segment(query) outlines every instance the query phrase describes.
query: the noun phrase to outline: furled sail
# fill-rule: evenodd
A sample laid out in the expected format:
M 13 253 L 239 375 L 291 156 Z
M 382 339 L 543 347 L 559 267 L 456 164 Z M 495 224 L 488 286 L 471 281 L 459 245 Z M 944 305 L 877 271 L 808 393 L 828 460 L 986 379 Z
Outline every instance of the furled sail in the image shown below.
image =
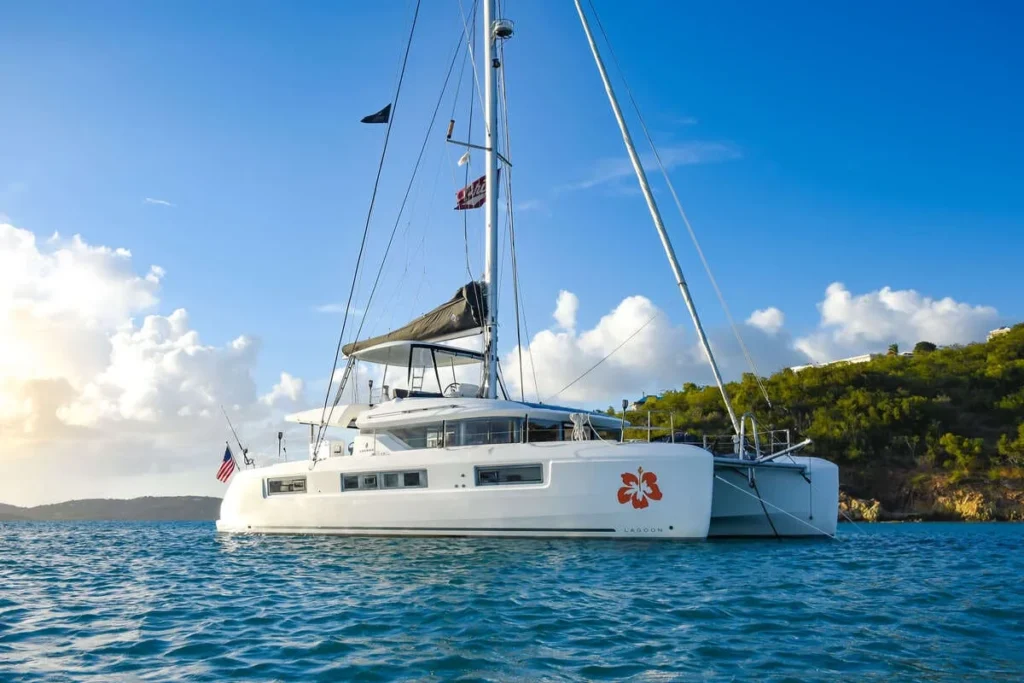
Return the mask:
M 399 341 L 439 341 L 464 336 L 480 330 L 484 327 L 487 316 L 485 286 L 481 283 L 474 281 L 460 288 L 448 302 L 421 316 L 402 327 L 380 336 L 347 344 L 343 348 L 343 353 L 348 356 L 355 352 L 386 342 Z

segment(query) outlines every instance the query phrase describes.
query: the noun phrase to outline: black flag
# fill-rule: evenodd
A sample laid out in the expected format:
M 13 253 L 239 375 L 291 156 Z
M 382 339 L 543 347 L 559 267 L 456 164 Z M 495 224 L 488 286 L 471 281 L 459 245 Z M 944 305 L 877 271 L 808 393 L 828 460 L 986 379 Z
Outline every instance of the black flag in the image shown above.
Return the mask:
M 377 123 L 388 123 L 391 109 L 391 105 L 390 103 L 379 111 L 371 115 L 365 117 L 361 119 L 362 123 L 376 124 Z

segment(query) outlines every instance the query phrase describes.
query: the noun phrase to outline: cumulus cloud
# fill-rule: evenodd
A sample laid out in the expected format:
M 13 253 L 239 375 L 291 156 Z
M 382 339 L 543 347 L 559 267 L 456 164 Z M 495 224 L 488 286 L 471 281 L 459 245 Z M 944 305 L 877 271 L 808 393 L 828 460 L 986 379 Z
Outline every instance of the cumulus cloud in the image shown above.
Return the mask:
M 577 314 L 579 301 L 574 293 L 563 291 L 559 295 L 554 314 L 556 325 L 535 335 L 523 349 L 514 349 L 502 359 L 503 375 L 513 395 L 518 396 L 521 388 L 526 395 L 602 408 L 621 399 L 678 386 L 685 382 L 708 383 L 713 380 L 706 358 L 688 321 L 678 326 L 645 296 L 628 296 L 589 329 L 578 330 Z M 755 328 L 746 330 L 746 340 L 762 372 L 806 361 L 806 357 L 792 348 L 790 338 L 786 334 L 769 335 Z M 711 330 L 708 336 L 723 374 L 734 379 L 748 369 L 739 345 L 728 330 Z M 520 383 L 520 356 L 522 360 L 522 387 Z
M 923 295 L 914 290 L 894 290 L 889 287 L 855 296 L 842 283 L 836 282 L 827 287 L 824 300 L 818 306 L 821 316 L 819 330 L 798 339 L 795 345 L 813 360 L 819 362 L 861 353 L 884 351 L 887 344 L 894 343 L 909 347 L 922 339 L 943 345 L 984 340 L 987 332 L 999 324 L 1000 316 L 994 307 L 957 302 L 951 298 L 934 299 Z
M 568 331 L 574 330 L 576 325 L 576 317 L 579 305 L 579 298 L 573 293 L 562 289 L 559 293 L 554 314 L 553 314 L 556 321 L 561 328 Z
M 770 307 L 765 309 L 755 310 L 747 320 L 747 324 L 757 328 L 769 334 L 775 334 L 784 326 L 785 317 L 782 311 L 775 307 Z
M 221 491 L 209 483 L 210 452 L 225 435 L 222 404 L 240 427 L 271 421 L 274 402 L 301 393 L 302 380 L 285 374 L 268 395 L 275 399 L 261 403 L 253 376 L 259 344 L 244 334 L 221 346 L 203 342 L 182 308 L 163 316 L 157 310 L 164 269 L 154 265 L 139 273 L 127 249 L 90 245 L 77 235 L 67 240 L 56 234 L 41 244 L 31 232 L 0 223 L 0 435 L 5 473 L 26 483 L 3 494 L 3 502 L 28 504 L 75 497 Z
M 589 329 L 578 329 L 579 298 L 564 290 L 558 296 L 554 313 L 555 325 L 536 334 L 522 350 L 522 388 L 526 395 L 600 408 L 644 392 L 655 393 L 689 382 L 708 384 L 713 381 L 709 366 L 684 312 L 674 312 L 686 322 L 677 326 L 645 296 L 627 297 Z M 820 305 L 821 323 L 807 336 L 795 337 L 786 329 L 784 312 L 774 307 L 753 311 L 740 331 L 760 374 L 766 375 L 787 367 L 882 350 L 893 341 L 909 347 L 923 338 L 940 345 L 984 340 L 986 332 L 999 324 L 999 315 L 992 307 L 967 305 L 948 298 L 935 300 L 910 290 L 897 291 L 887 287 L 861 295 L 853 295 L 837 282 L 828 288 Z M 706 328 L 709 340 L 724 378 L 732 381 L 751 370 L 736 338 L 728 328 Z M 520 349 L 515 349 L 502 359 L 503 373 L 515 396 L 520 392 Z
M 266 405 L 270 406 L 274 405 L 280 401 L 287 401 L 293 403 L 299 402 L 303 394 L 304 383 L 302 379 L 294 377 L 285 371 L 280 374 L 280 381 L 274 386 L 270 392 L 260 397 L 260 401 Z

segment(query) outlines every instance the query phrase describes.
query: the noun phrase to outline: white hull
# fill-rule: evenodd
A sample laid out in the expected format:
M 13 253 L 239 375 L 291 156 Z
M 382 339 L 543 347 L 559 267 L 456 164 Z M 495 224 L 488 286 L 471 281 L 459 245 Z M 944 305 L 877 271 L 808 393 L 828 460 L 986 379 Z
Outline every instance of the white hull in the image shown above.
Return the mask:
M 706 539 L 712 508 L 713 457 L 701 448 L 683 445 L 605 443 L 592 441 L 471 446 L 336 457 L 319 462 L 312 470 L 307 460 L 236 472 L 225 496 L 217 529 L 222 532 L 356 535 L 562 537 Z M 342 473 L 425 469 L 428 484 L 425 488 L 342 491 Z M 545 477 L 540 484 L 476 485 L 475 467 L 526 464 L 541 464 Z M 621 504 L 618 494 L 624 475 L 636 475 L 639 470 L 655 474 L 661 500 L 647 498 L 645 507 L 635 507 L 632 498 Z M 308 488 L 304 493 L 267 495 L 267 477 L 306 475 Z
M 726 458 L 716 458 L 714 489 L 709 537 L 742 536 L 810 536 L 835 535 L 837 527 L 838 497 L 838 468 L 834 463 L 814 457 L 793 456 L 781 458 L 781 462 L 765 464 L 754 469 L 756 490 L 748 484 L 747 468 L 737 468 Z M 763 507 L 757 496 L 758 492 L 765 503 Z M 794 463 L 807 469 L 793 467 Z

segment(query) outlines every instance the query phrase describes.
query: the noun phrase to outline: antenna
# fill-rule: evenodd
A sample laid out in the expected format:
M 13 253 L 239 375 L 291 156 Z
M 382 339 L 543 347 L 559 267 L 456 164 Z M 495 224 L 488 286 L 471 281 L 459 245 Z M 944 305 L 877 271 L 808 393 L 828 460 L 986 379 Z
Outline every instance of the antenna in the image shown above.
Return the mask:
M 238 446 L 241 451 L 243 457 L 243 461 L 246 466 L 250 466 L 254 464 L 247 454 L 249 450 L 243 446 L 235 429 L 223 405 L 221 405 L 221 409 Z

